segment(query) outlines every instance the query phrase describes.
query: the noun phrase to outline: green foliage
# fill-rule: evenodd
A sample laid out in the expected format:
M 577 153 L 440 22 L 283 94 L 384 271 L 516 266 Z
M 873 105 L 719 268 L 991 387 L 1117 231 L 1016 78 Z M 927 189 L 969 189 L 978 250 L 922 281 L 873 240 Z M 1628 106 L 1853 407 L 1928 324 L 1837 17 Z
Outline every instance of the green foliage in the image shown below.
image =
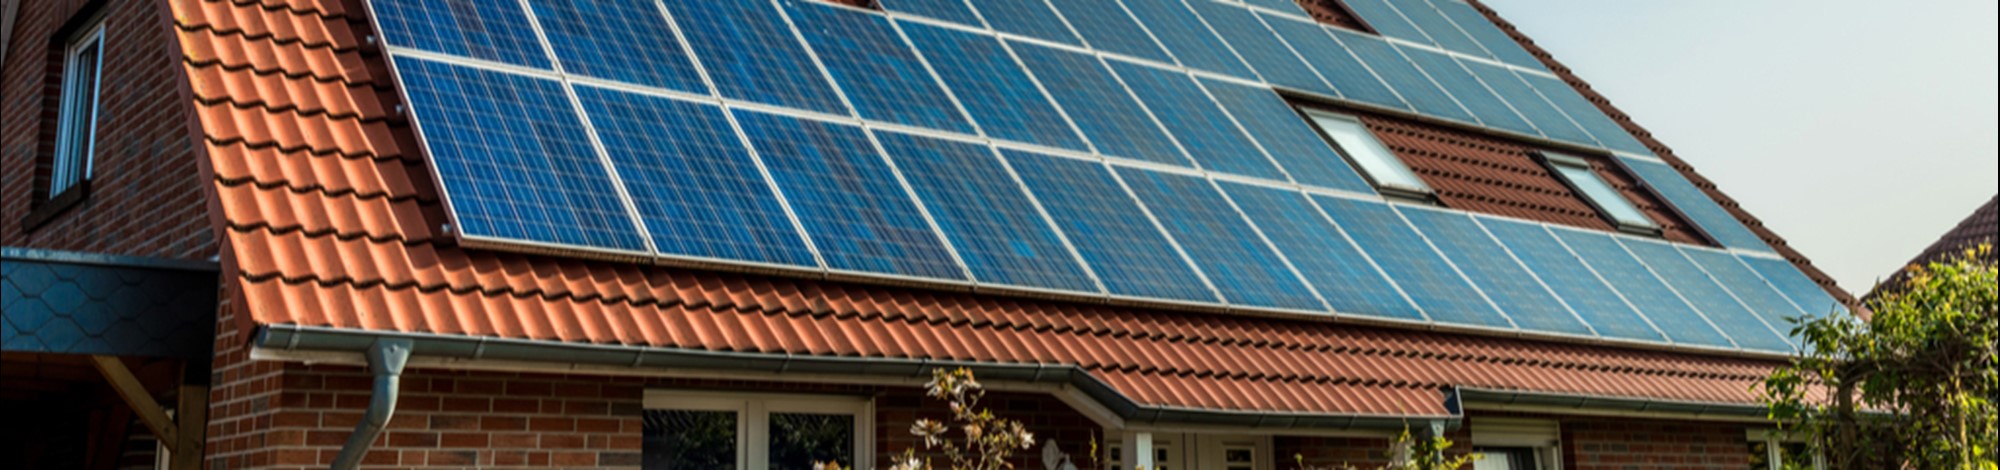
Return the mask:
M 926 386 L 927 396 L 947 402 L 953 426 L 929 419 L 918 419 L 911 427 L 911 434 L 920 438 L 926 450 L 942 451 L 948 463 L 946 467 L 937 467 L 930 459 L 918 457 L 916 449 L 907 449 L 891 463 L 890 470 L 920 470 L 938 468 L 953 470 L 998 470 L 1015 468 L 1011 461 L 1016 452 L 1030 448 L 1035 444 L 1034 437 L 1020 422 L 999 417 L 978 405 L 986 392 L 969 369 L 960 368 L 955 370 L 937 369 Z M 837 464 L 815 464 L 815 470 L 842 470 Z
M 1434 437 L 1427 439 L 1416 439 L 1406 428 L 1391 444 L 1390 449 L 1385 452 L 1384 456 L 1389 458 L 1392 463 L 1367 470 L 1459 470 L 1474 463 L 1479 457 L 1472 455 L 1448 456 L 1447 451 L 1455 445 L 1452 441 L 1442 437 Z M 1330 468 L 1319 468 L 1307 466 L 1302 455 L 1293 455 L 1300 470 L 1363 470 L 1348 464 Z
M 1996 326 L 1996 267 L 1978 260 L 1993 248 L 1984 246 L 1947 261 L 1911 267 L 1903 285 L 1870 301 L 1871 318 L 1865 321 L 1850 315 L 1799 318 L 1793 334 L 1804 341 L 1804 351 L 1765 380 L 1763 390 L 1773 419 L 1798 425 L 1824 453 L 1830 466 L 1843 469 L 1907 468 L 1930 469 L 1995 470 L 2000 443 L 1996 429 L 1996 394 L 2000 394 L 2000 376 L 1995 376 L 1996 341 L 2000 341 L 2000 326 Z

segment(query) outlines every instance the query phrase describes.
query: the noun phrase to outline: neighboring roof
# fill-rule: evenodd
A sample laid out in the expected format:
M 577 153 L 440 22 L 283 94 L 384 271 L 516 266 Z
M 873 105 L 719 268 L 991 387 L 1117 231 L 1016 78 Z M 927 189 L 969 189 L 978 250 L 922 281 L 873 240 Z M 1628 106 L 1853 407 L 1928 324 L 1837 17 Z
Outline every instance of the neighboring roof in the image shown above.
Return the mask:
M 1904 265 L 1905 268 L 1944 260 L 1962 253 L 1966 250 L 1984 245 L 1994 245 L 1996 241 L 1996 232 L 2000 232 L 2000 210 L 1996 210 L 1996 203 L 2000 203 L 2000 196 L 1996 196 Z M 1900 285 L 1905 274 L 1904 270 L 1900 269 L 1889 277 L 1868 296 L 1873 297 L 1887 287 Z M 1983 260 L 1989 263 L 1995 262 L 2000 256 L 1993 251 L 1987 251 Z
M 983 362 L 1076 364 L 1130 400 L 1145 406 L 1341 415 L 1447 415 L 1441 392 L 1450 387 L 1716 403 L 1756 403 L 1755 386 L 1776 361 L 1205 313 L 1177 312 L 658 267 L 630 263 L 459 249 L 437 229 L 444 217 L 427 165 L 415 151 L 413 131 L 393 112 L 398 102 L 377 50 L 364 44 L 358 0 L 173 0 L 173 9 L 213 193 L 213 209 L 228 247 L 226 264 L 249 323 L 540 340 L 551 344 L 606 345 L 848 357 L 921 358 Z

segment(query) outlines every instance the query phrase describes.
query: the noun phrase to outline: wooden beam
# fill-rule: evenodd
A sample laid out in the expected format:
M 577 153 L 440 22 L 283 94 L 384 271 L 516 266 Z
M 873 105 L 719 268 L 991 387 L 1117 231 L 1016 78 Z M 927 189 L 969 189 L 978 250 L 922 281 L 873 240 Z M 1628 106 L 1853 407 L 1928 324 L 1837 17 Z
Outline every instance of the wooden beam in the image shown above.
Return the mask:
M 119 358 L 112 356 L 91 356 L 92 363 L 131 409 L 136 413 L 157 439 L 172 451 L 178 443 L 176 430 L 173 422 L 144 386 L 132 373 Z
M 205 382 L 195 383 L 191 380 L 185 380 L 179 388 L 175 419 L 178 425 L 177 439 L 171 447 L 169 470 L 202 470 L 202 466 L 205 448 L 206 412 L 208 407 L 209 387 Z M 198 367 L 191 364 L 185 367 Z

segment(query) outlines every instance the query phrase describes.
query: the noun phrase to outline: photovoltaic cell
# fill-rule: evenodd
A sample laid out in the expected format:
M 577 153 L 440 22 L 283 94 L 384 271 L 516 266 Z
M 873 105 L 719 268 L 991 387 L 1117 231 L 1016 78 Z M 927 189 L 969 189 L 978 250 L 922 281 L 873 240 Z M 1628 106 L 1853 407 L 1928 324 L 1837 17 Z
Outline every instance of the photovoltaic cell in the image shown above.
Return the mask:
M 1833 313 L 1843 313 L 1847 310 L 1830 294 L 1787 260 L 1738 255 L 1739 259 L 1759 274 L 1767 281 L 1808 314 L 1823 317 Z
M 1154 33 L 1156 38 L 1185 66 L 1221 74 L 1254 80 L 1259 79 L 1209 27 L 1179 0 L 1124 0 L 1125 7 Z
M 1021 60 L 1069 115 L 1101 154 L 1182 166 L 1192 165 L 1170 139 L 1111 72 L 1096 56 L 1018 42 L 1008 41 Z
M 894 133 L 878 132 L 876 136 L 980 283 L 1083 292 L 1098 292 L 1096 286 L 1031 202 L 1024 191 L 987 146 Z
M 847 110 L 793 32 L 780 16 L 771 2 L 753 1 L 664 0 L 666 5 L 703 66 L 723 96 L 743 100 L 845 116 Z
M 1250 134 L 1298 183 L 1367 194 L 1374 192 L 1374 187 L 1364 179 L 1281 97 L 1268 89 L 1209 79 L 1201 79 L 1201 83 L 1224 109 L 1234 116 Z
M 1422 314 L 1330 223 L 1315 210 L 1301 193 L 1273 188 L 1228 182 L 1221 182 L 1225 191 L 1252 221 L 1288 259 L 1336 312 L 1415 321 L 1424 321 Z
M 1194 160 L 1207 169 L 1229 173 L 1280 180 L 1286 178 L 1230 120 L 1216 103 L 1208 97 L 1191 76 L 1178 72 L 1113 60 L 1110 65 L 1139 98 L 1148 106 Z
M 1652 155 L 1651 151 L 1618 124 L 1566 83 L 1551 77 L 1516 72 L 1516 74 L 1574 120 L 1606 148 L 1643 155 Z
M 788 13 L 847 97 L 863 118 L 969 134 L 973 132 L 970 124 L 884 16 L 809 1 L 785 3 Z
M 1102 164 L 1009 150 L 1002 151 L 1060 228 L 1069 238 L 1109 291 L 1114 295 L 1195 302 L 1217 302 L 1215 295 L 1159 230 L 1141 211 L 1134 200 Z
M 459 224 L 457 230 L 466 235 L 629 251 L 645 251 L 645 244 L 587 136 L 583 123 L 559 82 L 549 80 L 404 57 L 395 58 L 403 89 Z
M 1294 0 L 1245 0 L 1244 3 L 1248 5 L 1264 8 L 1272 11 L 1296 15 L 1305 16 L 1309 14 Z
M 859 127 L 739 110 L 735 114 L 751 144 L 763 160 L 830 269 L 951 280 L 965 280 L 962 271 Z
M 887 11 L 910 14 L 983 29 L 985 25 L 963 0 L 881 0 L 882 7 Z
M 1393 88 L 1419 112 L 1433 116 L 1477 124 L 1477 119 L 1462 107 L 1449 95 L 1384 39 L 1333 29 L 1336 37 Z
M 1663 243 L 1627 239 L 1623 244 L 1658 275 L 1731 337 L 1742 348 L 1772 351 L 1791 351 L 1793 347 L 1788 339 L 1731 296 L 1729 291 L 1711 278 L 1685 257 L 1674 246 Z
M 518 0 L 376 0 L 369 2 L 386 44 L 439 53 L 542 69 L 552 69 L 552 65 Z
M 536 16 L 566 73 L 699 94 L 709 93 L 696 68 L 674 35 L 654 0 L 531 0 Z
M 1789 318 L 1795 318 L 1805 314 L 1786 297 L 1754 271 L 1737 260 L 1736 256 L 1718 251 L 1683 247 L 1677 247 L 1711 276 L 1724 286 L 1767 323 L 1783 334 L 1789 334 Z
M 1769 251 L 1770 247 L 1705 193 L 1690 182 L 1678 171 L 1664 163 L 1626 158 L 1620 158 L 1624 166 L 1643 181 L 1656 193 L 1665 198 L 1683 215 L 1690 219 L 1706 233 L 1724 246 L 1748 250 Z
M 1303 310 L 1325 310 L 1324 306 L 1218 191 L 1203 178 L 1121 167 L 1118 173 L 1208 276 L 1226 300 L 1232 305 Z
M 1280 17 L 1267 17 L 1266 22 L 1276 33 L 1288 43 L 1345 98 L 1395 109 L 1410 109 L 1408 105 L 1343 46 L 1334 40 L 1325 27 L 1315 22 L 1298 20 L 1290 20 Z
M 1637 308 L 1674 342 L 1679 344 L 1725 348 L 1733 347 L 1729 338 L 1703 318 L 1701 314 L 1681 298 L 1611 236 L 1602 233 L 1563 229 L 1554 229 L 1558 238 L 1577 253 L 1583 260 Z
M 1574 123 L 1561 111 L 1551 104 L 1510 70 L 1502 67 L 1477 61 L 1460 60 L 1459 64 L 1463 65 L 1530 121 L 1544 135 L 1554 139 L 1587 145 L 1597 145 L 1592 136 Z
M 1530 331 L 1590 336 L 1591 331 L 1524 267 L 1510 256 L 1504 247 L 1487 234 L 1468 214 L 1424 209 L 1398 208 L 1401 213 L 1522 329 Z
M 1449 0 L 1439 0 L 1431 3 L 1443 14 L 1452 20 L 1496 58 L 1505 63 L 1534 70 L 1543 70 L 1543 64 L 1505 32 L 1501 30 L 1484 15 L 1468 4 Z
M 1499 219 L 1483 218 L 1478 221 L 1511 251 L 1601 337 L 1657 342 L 1666 342 L 1666 337 L 1652 327 L 1637 311 L 1618 296 L 1612 287 L 1601 280 L 1579 259 L 1573 255 L 1546 229 L 1540 225 Z
M 1459 65 L 1459 61 L 1443 53 L 1414 48 L 1400 47 L 1401 51 L 1477 117 L 1479 121 L 1491 127 L 1533 135 L 1541 135 L 1538 129 L 1510 108 L 1508 104 L 1483 85 L 1481 81 Z
M 1489 53 L 1477 42 L 1460 30 L 1453 22 L 1431 6 L 1429 0 L 1390 0 L 1406 18 L 1421 29 L 1439 46 L 1448 50 L 1478 57 L 1490 57 Z
M 623 180 L 656 247 L 663 254 L 810 267 L 818 265 L 747 150 L 718 106 L 578 85 L 576 91 L 598 135 Z
M 1079 46 L 1084 45 L 1068 27 L 1060 16 L 1043 0 L 969 0 L 979 13 L 994 30 L 1063 44 Z
M 1151 35 L 1115 0 L 1049 0 L 1093 49 L 1167 63 L 1175 62 L 1153 39 Z
M 1188 0 L 1188 4 L 1266 81 L 1276 86 L 1317 93 L 1331 97 L 1340 95 L 1323 80 L 1248 9 L 1206 0 Z
M 1388 204 L 1315 195 L 1314 199 L 1326 213 L 1341 228 L 1418 304 L 1431 320 L 1456 324 L 1503 328 L 1512 328 L 1508 319 L 1481 297 L 1476 289 L 1458 273 L 1408 224 Z
M 1382 35 L 1427 44 L 1436 44 L 1386 0 L 1343 0 L 1342 2 L 1370 26 Z
M 922 54 L 929 60 L 938 75 L 960 100 L 973 120 L 991 137 L 1073 150 L 1089 150 L 1027 74 L 995 37 L 909 22 L 898 22 L 900 26 Z

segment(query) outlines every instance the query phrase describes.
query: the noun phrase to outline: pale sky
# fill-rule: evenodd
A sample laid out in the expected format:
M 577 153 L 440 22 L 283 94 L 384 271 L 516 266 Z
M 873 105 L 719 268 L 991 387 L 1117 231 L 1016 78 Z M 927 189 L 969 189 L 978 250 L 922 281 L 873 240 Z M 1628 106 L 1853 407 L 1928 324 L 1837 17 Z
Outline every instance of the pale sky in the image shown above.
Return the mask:
M 1996 43 L 2000 44 L 1995 0 L 1484 0 L 1595 87 L 1851 291 L 1861 295 L 1994 196 L 2000 185 L 2000 130 Z

